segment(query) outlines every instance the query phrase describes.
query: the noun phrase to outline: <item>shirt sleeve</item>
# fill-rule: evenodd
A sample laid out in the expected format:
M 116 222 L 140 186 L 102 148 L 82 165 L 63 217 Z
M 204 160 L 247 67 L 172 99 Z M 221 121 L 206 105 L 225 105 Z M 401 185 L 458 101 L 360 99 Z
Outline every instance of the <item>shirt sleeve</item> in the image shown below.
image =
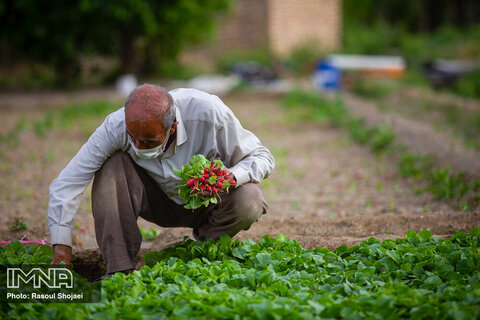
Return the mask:
M 82 194 L 94 176 L 95 172 L 100 168 L 107 158 L 117 150 L 122 149 L 124 139 L 126 139 L 126 133 L 122 129 L 124 122 L 118 120 L 119 116 L 118 112 L 123 112 L 123 109 L 109 115 L 106 119 L 95 131 L 74 157 L 51 184 L 49 190 L 49 204 L 47 212 L 47 219 L 51 237 L 51 244 L 61 244 L 72 246 L 72 230 L 73 218 L 78 208 Z
M 251 132 L 243 128 L 238 119 L 237 119 L 230 110 L 227 115 L 223 124 L 217 131 L 217 147 L 220 153 L 220 157 L 224 164 L 234 175 L 237 181 L 237 186 L 250 182 L 257 183 L 266 178 L 274 171 L 275 163 L 273 156 L 269 150 L 261 144 L 260 140 Z

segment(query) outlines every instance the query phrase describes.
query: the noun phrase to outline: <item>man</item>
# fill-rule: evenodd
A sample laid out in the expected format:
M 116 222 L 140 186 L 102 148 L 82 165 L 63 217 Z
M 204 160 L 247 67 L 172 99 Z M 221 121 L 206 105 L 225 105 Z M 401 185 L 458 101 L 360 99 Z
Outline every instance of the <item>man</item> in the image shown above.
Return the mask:
M 69 266 L 71 259 L 72 235 L 72 221 L 79 204 L 80 196 L 93 177 L 92 206 L 97 242 L 107 265 L 107 276 L 117 272 L 130 273 L 134 267 L 134 261 L 141 244 L 141 235 L 137 222 L 138 216 L 163 227 L 191 227 L 196 240 L 217 239 L 223 234 L 235 235 L 241 230 L 247 230 L 268 208 L 261 191 L 256 185 L 273 171 L 275 163 L 272 155 L 250 131 L 244 129 L 232 112 L 218 97 L 193 89 L 178 89 L 168 92 L 159 86 L 147 84 L 135 89 L 126 100 L 124 107 L 109 115 L 55 180 L 51 183 L 48 213 L 48 221 L 54 252 L 53 266 L 63 261 Z M 221 159 L 236 183 L 236 187 L 221 195 L 217 204 L 199 208 L 193 211 L 182 208 L 184 204 L 178 193 L 179 177 L 174 174 L 173 168 L 179 169 L 189 162 L 190 156 L 203 153 L 208 159 Z

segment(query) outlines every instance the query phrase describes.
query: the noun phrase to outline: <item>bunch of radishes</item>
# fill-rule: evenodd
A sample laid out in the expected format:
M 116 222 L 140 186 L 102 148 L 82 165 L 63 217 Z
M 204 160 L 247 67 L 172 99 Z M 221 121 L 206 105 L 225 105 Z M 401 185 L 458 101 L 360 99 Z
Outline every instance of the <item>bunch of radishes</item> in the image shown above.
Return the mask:
M 211 203 L 217 203 L 217 196 L 219 192 L 223 190 L 227 192 L 230 186 L 235 186 L 236 182 L 231 175 L 223 167 L 222 161 L 218 160 L 209 161 L 202 155 L 195 155 L 190 160 L 189 165 L 184 165 L 181 171 L 174 169 L 175 173 L 182 178 L 179 185 L 179 194 L 183 199 L 185 203 L 185 208 L 190 209 L 195 209 L 203 205 L 207 207 Z
M 212 195 L 216 195 L 220 190 L 224 189 L 228 189 L 229 186 L 235 185 L 236 181 L 231 180 L 231 176 L 228 174 L 226 170 L 223 170 L 211 162 L 208 168 L 205 168 L 198 171 L 198 175 L 193 176 L 193 178 L 187 181 L 187 185 L 191 188 L 191 192 L 194 194 L 200 192 L 205 195 L 206 195 L 204 191 L 206 191 Z

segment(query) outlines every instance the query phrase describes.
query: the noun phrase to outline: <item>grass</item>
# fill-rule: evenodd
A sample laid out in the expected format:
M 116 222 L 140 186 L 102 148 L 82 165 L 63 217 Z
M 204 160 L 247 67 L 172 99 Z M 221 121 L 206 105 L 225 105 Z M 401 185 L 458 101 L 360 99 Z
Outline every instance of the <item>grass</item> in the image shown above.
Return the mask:
M 446 201 L 459 210 L 468 211 L 480 207 L 480 180 L 471 178 L 464 173 L 452 173 L 449 168 L 435 168 L 433 159 L 426 156 L 409 153 L 406 148 L 395 142 L 395 135 L 390 125 L 381 123 L 371 127 L 367 127 L 362 119 L 352 115 L 339 97 L 328 99 L 321 97 L 317 92 L 311 91 L 294 90 L 285 96 L 283 103 L 284 109 L 305 114 L 311 114 L 311 118 L 322 122 L 327 120 L 348 132 L 352 140 L 367 146 L 378 155 L 385 154 L 395 154 L 398 158 L 398 172 L 400 176 L 405 178 L 410 177 L 427 181 L 428 186 L 424 191 L 428 191 L 438 198 Z M 391 200 L 391 210 L 395 213 L 395 199 Z

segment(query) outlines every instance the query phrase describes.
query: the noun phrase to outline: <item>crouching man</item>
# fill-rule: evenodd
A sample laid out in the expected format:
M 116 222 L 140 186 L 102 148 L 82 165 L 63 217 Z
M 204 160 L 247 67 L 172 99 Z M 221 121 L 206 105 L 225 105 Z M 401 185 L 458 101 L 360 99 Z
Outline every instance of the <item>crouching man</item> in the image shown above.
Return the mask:
M 233 236 L 241 230 L 246 230 L 266 212 L 267 206 L 263 195 L 257 184 L 273 171 L 275 163 L 272 155 L 253 133 L 243 128 L 233 113 L 218 97 L 193 89 L 178 89 L 168 92 L 160 86 L 146 84 L 135 89 L 126 100 L 124 107 L 110 114 L 91 136 L 76 155 L 51 184 L 47 217 L 54 253 L 53 266 L 63 261 L 69 266 L 71 262 L 72 242 L 72 221 L 79 205 L 81 195 L 93 178 L 92 207 L 97 242 L 107 266 L 107 276 L 117 272 L 129 273 L 133 270 L 135 258 L 140 248 L 142 238 L 137 222 L 139 216 L 162 227 L 189 227 L 193 229 L 193 236 L 198 240 L 217 239 L 224 234 Z M 192 210 L 183 209 L 184 204 L 178 193 L 179 177 L 173 172 L 173 168 L 180 169 L 195 154 L 202 154 L 209 159 L 220 159 L 236 182 L 236 188 L 230 188 L 229 193 L 222 193 L 217 204 Z

